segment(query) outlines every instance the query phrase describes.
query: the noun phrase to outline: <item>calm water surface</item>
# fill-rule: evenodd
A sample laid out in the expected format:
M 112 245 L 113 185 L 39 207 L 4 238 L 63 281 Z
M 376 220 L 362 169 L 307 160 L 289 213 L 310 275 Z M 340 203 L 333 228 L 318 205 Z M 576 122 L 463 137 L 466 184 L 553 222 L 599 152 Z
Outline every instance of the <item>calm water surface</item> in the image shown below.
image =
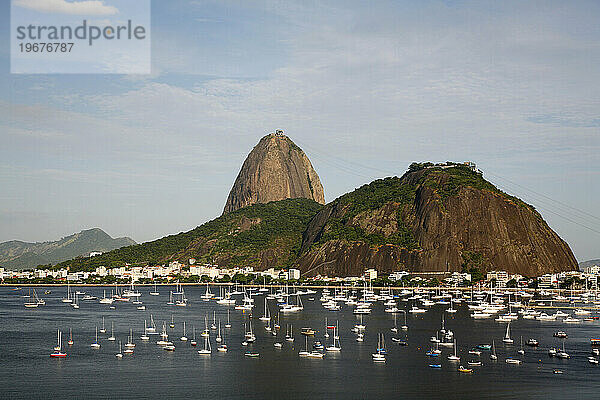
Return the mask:
M 98 398 L 133 399 L 158 398 L 265 399 L 272 398 L 301 399 L 339 398 L 352 399 L 391 398 L 489 399 L 600 399 L 600 367 L 589 365 L 587 358 L 590 354 L 589 337 L 600 336 L 600 322 L 593 322 L 572 326 L 561 323 L 518 319 L 510 325 L 515 346 L 502 345 L 505 325 L 490 320 L 472 320 L 464 303 L 454 316 L 446 316 L 446 326 L 455 332 L 462 365 L 474 358 L 467 353 L 475 344 L 488 343 L 495 339 L 499 361 L 491 362 L 488 351 L 482 354 L 483 367 L 474 367 L 474 374 L 457 373 L 457 364 L 446 359 L 453 349 L 442 349 L 441 371 L 427 367 L 433 361 L 424 354 L 430 347 L 429 339 L 440 326 L 441 316 L 447 306 L 435 305 L 425 314 L 408 317 L 409 332 L 398 335 L 407 339 L 409 346 L 404 347 L 390 341 L 394 315 L 385 313 L 381 302 L 374 305 L 372 314 L 363 317 L 366 327 L 365 342 L 357 343 L 351 329 L 358 320 L 350 307 L 343 305 L 339 312 L 323 310 L 317 293 L 313 302 L 303 295 L 304 312 L 280 316 L 282 329 L 276 338 L 264 330 L 265 323 L 257 319 L 262 315 L 264 296 L 255 297 L 253 325 L 258 341 L 250 347 L 261 354 L 259 358 L 244 357 L 247 347 L 242 346 L 244 321 L 248 321 L 249 313 L 231 309 L 232 328 L 225 331 L 228 353 L 216 353 L 215 331 L 211 335 L 213 354 L 207 357 L 196 353 L 203 343 L 200 335 L 206 314 L 216 311 L 217 319 L 226 320 L 228 307 L 200 300 L 205 288 L 187 286 L 188 307 L 167 306 L 169 287 L 159 287 L 160 296 L 148 296 L 151 288 L 140 288 L 147 311 L 140 311 L 132 304 L 115 302 L 116 310 L 95 302 L 81 302 L 79 311 L 61 302 L 65 288 L 50 288 L 52 295 L 42 295 L 44 288 L 36 289 L 48 304 L 35 309 L 25 309 L 19 293 L 0 287 L 0 398 L 12 399 L 61 398 Z M 304 338 L 299 332 L 301 327 L 312 327 L 318 331 L 314 339 L 329 343 L 323 336 L 325 316 L 332 322 L 339 320 L 342 351 L 338 354 L 327 353 L 323 360 L 298 358 L 298 353 L 304 346 Z M 165 351 L 155 344 L 156 336 L 146 343 L 138 339 L 151 312 L 160 330 L 163 321 L 169 323 L 173 314 L 176 328 L 167 330 L 177 349 L 173 352 Z M 62 341 L 66 344 L 69 328 L 73 330 L 74 346 L 66 347 L 67 359 L 51 359 L 49 355 L 56 343 L 56 332 L 59 327 L 65 334 Z M 531 337 L 539 339 L 540 349 L 526 348 L 523 365 L 508 365 L 504 361 L 507 356 L 516 357 L 520 335 L 526 340 Z M 567 330 L 566 350 L 571 356 L 570 361 L 547 357 L 547 348 L 562 344 L 551 335 L 558 330 Z M 378 332 L 385 333 L 388 354 L 386 364 L 373 364 L 371 356 L 376 347 Z M 129 328 L 133 328 L 136 346 L 134 355 L 117 359 L 118 341 L 126 343 Z M 100 335 L 101 350 L 91 349 L 96 325 L 99 329 L 104 316 L 108 332 Z M 179 341 L 183 327 L 186 320 L 187 336 L 192 337 L 192 326 L 196 326 L 198 347 Z M 286 324 L 293 324 L 296 340 L 293 344 L 284 340 Z M 87 293 L 101 297 L 103 288 L 84 288 Z M 115 327 L 116 342 L 107 341 L 112 321 Z M 284 342 L 282 350 L 273 348 L 274 341 Z M 398 325 L 403 325 L 404 316 L 398 313 Z M 276 307 L 271 299 L 271 312 L 275 315 Z M 562 375 L 553 374 L 554 369 L 564 370 Z

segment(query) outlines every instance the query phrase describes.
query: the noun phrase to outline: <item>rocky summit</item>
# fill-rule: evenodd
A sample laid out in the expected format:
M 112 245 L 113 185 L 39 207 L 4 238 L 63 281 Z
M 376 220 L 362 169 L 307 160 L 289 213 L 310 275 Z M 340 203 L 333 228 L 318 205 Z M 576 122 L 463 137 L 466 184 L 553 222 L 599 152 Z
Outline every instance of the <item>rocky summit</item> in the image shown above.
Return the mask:
M 325 204 L 323 187 L 318 176 L 306 154 L 288 137 L 284 135 L 282 131 L 277 131 L 262 138 L 249 154 L 244 162 L 227 199 L 224 209 L 225 214 L 253 204 L 270 202 L 293 198 L 305 198 L 313 200 L 321 204 Z

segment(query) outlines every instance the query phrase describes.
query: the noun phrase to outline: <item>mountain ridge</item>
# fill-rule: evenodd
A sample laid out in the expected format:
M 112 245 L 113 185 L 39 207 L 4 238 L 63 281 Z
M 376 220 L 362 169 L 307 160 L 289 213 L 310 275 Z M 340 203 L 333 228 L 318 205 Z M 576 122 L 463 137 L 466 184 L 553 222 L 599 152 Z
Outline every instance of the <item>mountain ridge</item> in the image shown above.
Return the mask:
M 324 206 L 312 200 L 300 198 L 253 204 L 222 215 L 189 231 L 141 244 L 125 247 L 96 257 L 62 262 L 60 266 L 90 270 L 97 266 L 116 266 L 128 263 L 163 263 L 176 260 L 185 263 L 192 257 L 200 263 L 214 263 L 223 267 L 250 266 L 256 269 L 297 267 L 303 275 L 360 276 L 366 268 L 375 268 L 381 273 L 403 270 L 418 272 L 487 271 L 495 269 L 530 276 L 577 269 L 577 263 L 569 247 L 547 224 L 533 206 L 500 190 L 484 179 L 481 173 L 466 165 L 450 163 L 441 166 L 413 163 L 403 176 L 375 180 L 341 196 Z
M 136 242 L 127 237 L 113 238 L 100 228 L 91 228 L 71 235 L 65 236 L 56 241 L 30 242 L 15 240 L 8 241 L 0 243 L 0 266 L 9 269 L 22 269 L 35 267 L 39 265 L 54 264 L 74 258 L 88 255 L 94 251 L 105 252 L 136 243 Z

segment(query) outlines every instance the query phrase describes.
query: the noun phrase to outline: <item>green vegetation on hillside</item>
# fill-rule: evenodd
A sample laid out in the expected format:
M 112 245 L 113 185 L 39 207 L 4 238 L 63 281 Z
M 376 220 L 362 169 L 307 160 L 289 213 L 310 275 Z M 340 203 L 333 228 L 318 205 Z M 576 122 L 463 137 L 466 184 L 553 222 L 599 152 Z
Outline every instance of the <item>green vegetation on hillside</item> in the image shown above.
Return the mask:
M 372 245 L 392 244 L 409 249 L 418 248 L 418 244 L 414 238 L 412 233 L 404 223 L 402 219 L 402 212 L 405 207 L 414 202 L 417 189 L 421 186 L 425 186 L 433 190 L 439 197 L 440 203 L 443 209 L 447 199 L 458 194 L 461 188 L 466 187 L 497 193 L 520 206 L 529 208 L 535 212 L 534 208 L 519 199 L 503 192 L 483 178 L 482 174 L 473 170 L 466 165 L 448 162 L 442 165 L 430 163 L 412 163 L 404 177 L 392 177 L 376 180 L 340 197 L 334 201 L 340 210 L 344 210 L 341 217 L 334 217 L 330 218 L 322 235 L 314 245 L 319 245 L 331 240 L 363 241 Z M 396 219 L 399 231 L 386 237 L 382 234 L 370 234 L 351 222 L 356 216 L 365 211 L 376 210 L 391 202 L 399 204 Z M 418 173 L 418 179 L 410 179 L 412 173 Z
M 193 257 L 201 261 L 211 261 L 213 257 L 229 256 L 231 265 L 252 265 L 257 262 L 260 251 L 274 247 L 280 249 L 279 254 L 288 252 L 286 262 L 294 258 L 300 246 L 302 233 L 310 220 L 323 206 L 309 199 L 289 199 L 276 202 L 252 205 L 221 216 L 190 231 L 168 236 L 154 241 L 122 248 L 91 258 L 79 258 L 61 263 L 56 267 L 69 267 L 73 270 L 92 270 L 100 266 L 110 267 L 121 266 L 127 263 L 144 265 L 161 263 L 175 258 L 174 255 L 179 254 L 181 259 L 187 261 L 187 257 Z M 199 249 L 184 251 L 193 243 L 203 243 L 214 240 L 207 253 L 202 255 Z M 246 230 L 239 229 L 244 219 L 252 225 Z
M 376 180 L 340 197 L 335 201 L 340 208 L 346 210 L 341 218 L 331 218 L 323 234 L 317 244 L 325 243 L 330 240 L 340 239 L 351 241 L 363 241 L 372 245 L 393 244 L 411 249 L 415 248 L 417 244 L 411 233 L 404 224 L 400 215 L 403 205 L 413 203 L 417 186 L 409 184 L 401 178 L 394 177 Z M 393 202 L 401 204 L 396 216 L 399 231 L 387 237 L 382 234 L 368 234 L 358 226 L 348 224 L 352 219 L 362 212 L 379 209 L 389 202 Z

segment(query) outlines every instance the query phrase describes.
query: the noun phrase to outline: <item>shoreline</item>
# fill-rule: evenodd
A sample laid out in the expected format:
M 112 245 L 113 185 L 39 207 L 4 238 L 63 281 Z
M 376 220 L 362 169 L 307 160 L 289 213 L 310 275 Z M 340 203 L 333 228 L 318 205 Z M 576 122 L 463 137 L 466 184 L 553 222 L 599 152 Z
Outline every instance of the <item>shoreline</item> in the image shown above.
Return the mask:
M 522 292 L 535 293 L 541 291 L 556 293 L 566 292 L 570 292 L 574 294 L 590 292 L 594 290 L 576 289 L 566 289 L 546 288 L 542 289 L 520 288 L 491 288 L 459 287 L 437 286 L 428 287 L 418 286 L 372 286 L 371 288 L 375 290 L 444 290 L 449 291 L 449 290 L 472 291 L 470 290 L 485 291 L 492 290 L 499 291 Z M 16 284 L 0 283 L 0 287 L 65 287 L 69 286 L 76 287 L 130 287 L 130 283 L 95 284 L 77 283 L 70 284 L 62 283 L 53 283 L 49 284 L 31 283 Z M 237 284 L 240 286 L 251 288 L 255 288 L 271 287 L 276 288 L 295 287 L 321 289 L 354 289 L 363 290 L 364 286 L 326 285 L 292 284 L 287 285 L 283 284 L 263 285 L 259 284 Z M 192 286 L 205 287 L 207 283 L 190 282 L 186 283 L 180 282 L 175 282 L 171 283 L 156 283 L 157 287 L 175 286 L 178 284 L 182 286 Z M 235 286 L 235 283 L 208 282 L 208 286 Z M 146 283 L 142 284 L 134 283 L 138 287 L 153 287 L 155 283 Z

